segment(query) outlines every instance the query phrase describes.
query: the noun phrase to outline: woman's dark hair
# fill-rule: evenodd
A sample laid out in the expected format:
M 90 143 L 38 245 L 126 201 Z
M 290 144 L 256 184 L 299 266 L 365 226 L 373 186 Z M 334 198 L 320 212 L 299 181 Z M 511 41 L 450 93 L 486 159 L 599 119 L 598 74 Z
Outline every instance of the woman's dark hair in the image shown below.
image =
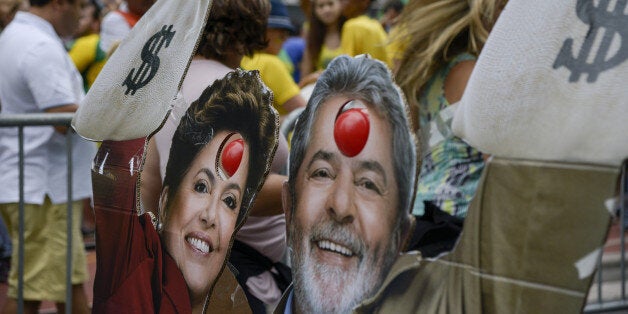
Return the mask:
M 252 55 L 254 51 L 264 49 L 268 43 L 265 37 L 268 17 L 270 12 L 270 5 L 268 0 L 213 0 L 208 19 L 199 42 L 197 53 L 209 59 L 214 59 L 219 61 L 223 61 L 227 54 L 235 53 L 248 56 Z
M 327 30 L 326 25 L 316 16 L 315 9 L 316 6 L 313 0 L 311 6 L 310 10 L 309 27 L 306 36 L 306 48 L 311 58 L 311 63 L 312 67 L 309 71 L 315 71 L 318 61 L 322 46 L 323 46 L 325 37 Z M 346 20 L 346 18 L 341 14 L 338 21 L 337 26 L 339 34 Z
M 168 186 L 168 201 L 164 209 L 167 218 L 170 202 L 174 199 L 182 179 L 198 154 L 212 139 L 216 133 L 223 130 L 240 134 L 249 147 L 249 167 L 236 226 L 239 227 L 243 223 L 256 194 L 261 188 L 267 175 L 277 146 L 278 130 L 278 115 L 272 107 L 272 93 L 262 82 L 257 71 L 245 71 L 239 69 L 229 73 L 225 78 L 217 80 L 202 93 L 198 100 L 192 103 L 180 123 L 173 136 L 163 187 Z

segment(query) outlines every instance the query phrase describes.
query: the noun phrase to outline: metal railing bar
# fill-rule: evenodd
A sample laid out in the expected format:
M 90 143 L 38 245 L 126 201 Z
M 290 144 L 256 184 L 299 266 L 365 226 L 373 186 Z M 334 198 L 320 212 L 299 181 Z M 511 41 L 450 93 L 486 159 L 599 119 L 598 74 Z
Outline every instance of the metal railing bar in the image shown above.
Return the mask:
M 603 280 L 602 282 L 603 270 L 602 263 L 603 249 L 602 252 L 599 254 L 597 266 L 598 267 L 597 276 L 597 295 L 598 303 L 602 303 L 602 294 Z
M 67 244 L 66 267 L 66 299 L 65 314 L 71 314 L 72 310 L 72 272 L 73 256 L 72 241 L 73 235 L 72 231 L 73 223 L 73 197 L 72 189 L 73 185 L 72 174 L 72 129 L 70 128 L 65 135 L 66 139 L 67 153 L 67 217 L 66 221 L 67 225 L 67 234 L 66 238 Z
M 31 126 L 63 125 L 69 126 L 74 115 L 74 113 L 39 113 L 17 114 L 7 114 L 3 113 L 0 117 L 0 127 L 8 127 Z
M 628 300 L 618 300 L 616 301 L 606 301 L 603 303 L 591 304 L 587 305 L 584 311 L 586 313 L 607 313 L 613 311 L 625 310 L 628 306 Z
M 18 129 L 18 145 L 19 167 L 19 202 L 18 225 L 18 240 L 19 244 L 18 249 L 18 287 L 17 291 L 18 301 L 18 313 L 24 313 L 24 300 L 23 296 L 24 274 L 24 234 L 25 230 L 24 223 L 24 185 L 25 179 L 24 148 L 24 129 L 21 125 Z
M 19 188 L 18 239 L 19 243 L 18 250 L 18 280 L 17 291 L 18 313 L 24 313 L 24 297 L 23 293 L 24 283 L 24 209 L 25 205 L 24 198 L 25 169 L 24 154 L 24 126 L 53 126 L 57 125 L 66 126 L 70 126 L 74 113 L 37 113 L 15 114 L 7 114 L 3 113 L 0 117 L 0 127 L 17 127 L 18 129 L 19 183 Z M 67 191 L 68 195 L 67 204 L 67 245 L 66 268 L 66 314 L 72 313 L 72 236 L 73 218 L 72 185 L 72 135 L 73 131 L 70 127 L 66 135 L 67 151 L 67 170 L 68 174 L 67 183 Z

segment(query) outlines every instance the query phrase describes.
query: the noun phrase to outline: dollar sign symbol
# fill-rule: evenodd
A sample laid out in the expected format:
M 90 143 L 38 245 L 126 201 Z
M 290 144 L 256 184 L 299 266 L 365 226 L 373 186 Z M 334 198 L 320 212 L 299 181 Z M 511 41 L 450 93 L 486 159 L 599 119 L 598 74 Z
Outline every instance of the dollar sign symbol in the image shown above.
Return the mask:
M 164 25 L 161 30 L 149 38 L 143 47 L 141 55 L 143 62 L 136 72 L 134 68 L 130 71 L 122 85 L 127 87 L 125 95 L 129 94 L 134 95 L 138 89 L 142 88 L 152 80 L 156 73 L 160 65 L 160 61 L 158 54 L 162 47 L 168 47 L 176 31 L 172 31 L 173 25 L 168 26 Z
M 623 13 L 627 6 L 628 0 L 617 0 L 616 4 L 613 11 L 608 11 L 610 0 L 600 0 L 597 8 L 592 0 L 578 0 L 576 6 L 576 14 L 583 22 L 591 25 L 576 59 L 572 55 L 573 38 L 566 39 L 553 65 L 554 70 L 563 66 L 571 70 L 571 74 L 569 78 L 569 82 L 577 82 L 583 73 L 588 74 L 587 82 L 592 83 L 596 81 L 600 73 L 604 71 L 612 68 L 624 62 L 628 57 L 628 16 Z M 589 59 L 597 34 L 603 34 L 601 38 L 599 48 L 591 63 L 586 63 Z M 607 58 L 615 34 L 619 34 L 620 38 L 619 46 L 614 56 Z

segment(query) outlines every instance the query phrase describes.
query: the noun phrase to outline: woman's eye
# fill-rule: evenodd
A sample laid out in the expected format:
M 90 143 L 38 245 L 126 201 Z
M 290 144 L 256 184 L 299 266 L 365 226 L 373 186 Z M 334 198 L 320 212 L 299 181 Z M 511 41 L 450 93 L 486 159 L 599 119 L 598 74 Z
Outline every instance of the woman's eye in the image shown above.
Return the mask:
M 194 186 L 194 190 L 199 193 L 208 193 L 208 188 L 206 183 L 202 181 L 198 181 L 200 182 L 196 182 Z
M 234 196 L 228 196 L 224 198 L 223 201 L 227 206 L 229 208 L 233 210 L 235 210 L 237 207 L 237 202 Z

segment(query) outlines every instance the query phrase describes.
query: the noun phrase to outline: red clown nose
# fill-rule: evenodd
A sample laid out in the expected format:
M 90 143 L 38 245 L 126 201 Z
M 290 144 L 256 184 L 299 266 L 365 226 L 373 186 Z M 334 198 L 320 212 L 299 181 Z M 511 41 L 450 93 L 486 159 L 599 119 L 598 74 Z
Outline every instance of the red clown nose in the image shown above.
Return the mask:
M 365 146 L 369 135 L 370 125 L 368 111 L 366 108 L 352 108 L 344 110 L 343 106 L 342 112 L 337 116 L 334 127 L 334 138 L 337 146 L 342 153 L 348 157 L 353 157 L 359 154 Z
M 237 139 L 227 144 L 224 148 L 221 155 L 221 161 L 222 167 L 224 171 L 229 177 L 233 176 L 238 169 L 242 159 L 244 148 L 243 139 Z

